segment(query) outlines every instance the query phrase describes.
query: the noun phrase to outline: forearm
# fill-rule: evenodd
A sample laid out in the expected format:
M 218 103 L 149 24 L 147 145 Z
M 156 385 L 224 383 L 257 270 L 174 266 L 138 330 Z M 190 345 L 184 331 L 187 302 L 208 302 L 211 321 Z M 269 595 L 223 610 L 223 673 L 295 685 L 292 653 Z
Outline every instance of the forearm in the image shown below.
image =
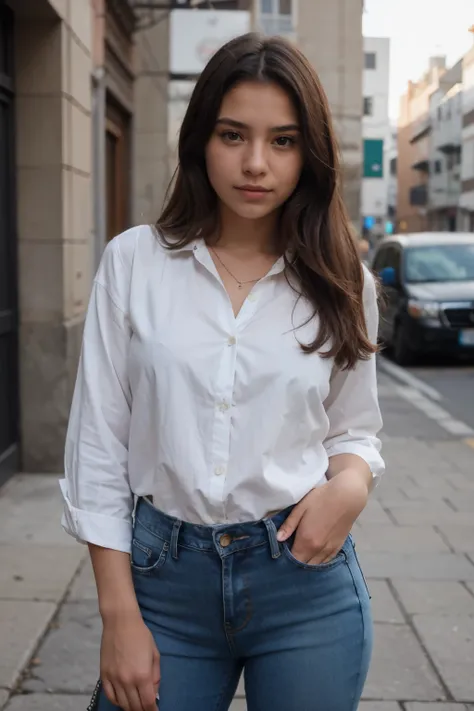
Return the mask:
M 362 486 L 367 488 L 367 493 L 370 493 L 373 485 L 373 475 L 366 461 L 357 455 L 344 453 L 335 455 L 329 458 L 329 463 L 327 473 L 328 481 L 337 476 L 349 477 L 353 480 L 357 480 Z
M 104 622 L 118 618 L 139 616 L 140 612 L 135 593 L 132 579 L 129 554 L 120 551 L 89 544 L 89 551 L 93 567 L 98 593 L 100 613 Z

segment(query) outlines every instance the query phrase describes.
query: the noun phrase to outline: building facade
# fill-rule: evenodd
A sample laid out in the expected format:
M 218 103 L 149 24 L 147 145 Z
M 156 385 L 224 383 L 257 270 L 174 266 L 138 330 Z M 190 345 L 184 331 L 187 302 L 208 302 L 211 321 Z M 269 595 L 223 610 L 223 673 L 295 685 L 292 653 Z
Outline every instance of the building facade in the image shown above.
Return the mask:
M 363 157 L 362 148 L 362 106 L 361 90 L 363 78 L 363 63 L 364 57 L 362 27 L 363 4 L 362 0 L 297 0 L 282 0 L 279 5 L 287 8 L 290 3 L 295 25 L 294 37 L 298 45 L 312 63 L 318 73 L 328 97 L 341 152 L 343 175 L 342 183 L 344 200 L 355 229 L 360 230 L 361 182 Z M 256 0 L 262 3 L 266 0 Z
M 432 57 L 429 62 L 429 66 L 423 77 L 417 82 L 409 82 L 407 90 L 401 98 L 399 120 L 397 135 L 398 148 L 397 165 L 397 232 L 417 232 L 429 230 L 428 206 L 429 202 L 429 180 L 431 149 L 431 134 L 430 99 L 433 93 L 438 89 L 440 77 L 447 71 L 445 57 Z
M 91 148 L 92 125 L 91 116 L 92 28 L 90 2 L 58 0 L 0 0 L 2 57 L 9 57 L 0 69 L 2 138 L 0 166 L 1 178 L 0 200 L 4 200 L 0 214 L 1 269 L 7 273 L 7 287 L 4 294 L 4 273 L 0 278 L 2 296 L 0 413 L 0 475 L 2 480 L 19 467 L 29 471 L 60 470 L 64 437 L 80 345 L 84 315 L 91 284 L 91 245 L 93 240 L 91 198 L 92 153 Z
M 166 162 L 166 92 L 162 93 L 160 82 L 167 86 L 167 64 L 154 55 L 162 50 L 162 26 L 154 24 L 136 40 L 137 17 L 127 0 L 0 0 L 0 483 L 17 470 L 61 472 L 65 436 L 92 277 L 108 239 L 137 221 L 157 219 L 168 176 Z M 159 66 L 151 65 L 147 45 L 156 42 L 153 58 Z
M 463 148 L 462 153 L 461 176 L 460 215 L 461 229 L 474 232 L 474 46 L 465 56 L 463 60 L 463 84 L 462 107 L 462 140 Z
M 388 209 L 387 203 L 388 199 L 389 167 L 388 162 L 389 158 L 388 151 L 390 143 L 389 99 L 389 80 L 390 40 L 385 38 L 364 37 L 363 103 L 364 113 L 362 125 L 363 139 L 363 171 L 361 197 L 361 208 L 364 237 L 373 243 L 384 235 Z
M 461 191 L 462 120 L 462 60 L 440 76 L 437 87 L 430 97 L 430 107 L 429 111 L 431 127 L 430 144 L 428 206 L 428 227 L 434 231 L 456 231 L 459 224 L 458 210 Z

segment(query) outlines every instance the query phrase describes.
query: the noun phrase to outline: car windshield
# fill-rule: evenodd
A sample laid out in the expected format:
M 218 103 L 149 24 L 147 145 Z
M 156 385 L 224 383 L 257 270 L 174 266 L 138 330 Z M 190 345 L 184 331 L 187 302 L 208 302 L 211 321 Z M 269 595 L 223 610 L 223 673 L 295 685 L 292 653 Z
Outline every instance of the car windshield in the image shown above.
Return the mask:
M 406 281 L 410 283 L 465 281 L 474 280 L 474 242 L 470 244 L 453 244 L 433 245 L 421 247 L 409 247 L 406 252 Z

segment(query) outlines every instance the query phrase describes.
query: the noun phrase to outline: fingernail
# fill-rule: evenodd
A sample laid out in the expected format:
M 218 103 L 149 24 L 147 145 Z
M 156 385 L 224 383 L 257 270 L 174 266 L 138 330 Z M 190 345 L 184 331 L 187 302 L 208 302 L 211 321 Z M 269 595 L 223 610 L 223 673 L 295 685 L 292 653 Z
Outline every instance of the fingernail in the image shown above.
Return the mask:
M 279 530 L 277 534 L 277 539 L 279 542 L 283 542 L 286 538 L 286 535 L 284 531 L 283 530 Z

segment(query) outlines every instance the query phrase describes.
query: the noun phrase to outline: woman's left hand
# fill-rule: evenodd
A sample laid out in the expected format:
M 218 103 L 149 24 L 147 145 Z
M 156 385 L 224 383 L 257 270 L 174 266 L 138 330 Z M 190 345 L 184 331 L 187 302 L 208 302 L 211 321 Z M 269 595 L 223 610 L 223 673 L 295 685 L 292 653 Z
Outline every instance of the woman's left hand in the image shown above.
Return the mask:
M 366 505 L 369 493 L 368 485 L 354 471 L 346 470 L 335 476 L 327 483 L 309 492 L 294 508 L 278 531 L 278 541 L 285 541 L 296 531 L 294 543 L 291 551 L 293 556 L 302 562 L 316 565 L 329 562 L 338 554 L 351 530 L 354 523 Z

